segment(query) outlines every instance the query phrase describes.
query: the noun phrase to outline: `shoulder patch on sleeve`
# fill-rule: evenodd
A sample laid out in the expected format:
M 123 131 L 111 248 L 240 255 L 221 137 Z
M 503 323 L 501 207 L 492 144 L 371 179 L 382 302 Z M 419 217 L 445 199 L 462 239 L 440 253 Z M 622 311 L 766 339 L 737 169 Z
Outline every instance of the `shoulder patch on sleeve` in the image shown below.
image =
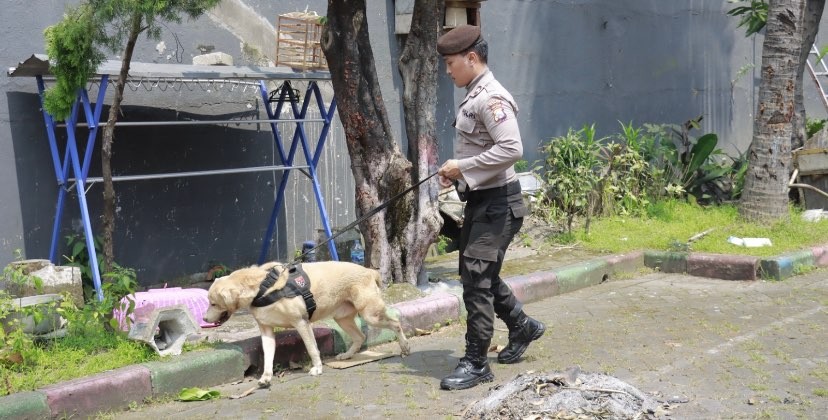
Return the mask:
M 472 94 L 468 95 L 473 98 L 477 97 L 484 89 L 486 87 L 479 85 L 470 93 Z
M 487 107 L 490 112 L 495 123 L 500 123 L 508 119 L 508 114 L 506 111 L 506 107 L 509 106 L 503 99 L 497 98 L 490 98 L 487 103 Z

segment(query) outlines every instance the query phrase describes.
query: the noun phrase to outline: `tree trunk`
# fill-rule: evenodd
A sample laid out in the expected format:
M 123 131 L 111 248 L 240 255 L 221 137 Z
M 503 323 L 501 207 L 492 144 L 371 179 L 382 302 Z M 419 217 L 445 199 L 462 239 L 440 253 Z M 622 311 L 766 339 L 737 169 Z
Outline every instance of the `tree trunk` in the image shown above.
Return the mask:
M 417 182 L 436 172 L 438 168 L 438 152 L 435 120 L 437 97 L 438 62 L 440 58 L 436 48 L 437 38 L 441 35 L 444 7 L 444 0 L 416 0 L 414 7 L 411 26 L 399 63 L 399 68 L 403 82 L 403 102 L 408 143 L 408 156 L 414 166 L 413 171 Z M 411 197 L 414 213 L 403 237 L 407 244 L 404 248 L 407 252 L 405 256 L 407 272 L 403 273 L 407 282 L 415 284 L 417 274 L 421 269 L 429 247 L 436 239 L 442 225 L 442 219 L 439 213 L 439 205 L 438 196 L 440 188 L 435 177 L 420 186 Z
M 748 154 L 749 164 L 739 213 L 746 219 L 753 221 L 772 221 L 788 217 L 788 180 L 791 170 L 791 143 L 795 110 L 795 88 L 804 33 L 803 18 L 806 0 L 770 0 L 768 18 L 763 50 L 759 96 L 759 106 L 754 124 L 754 137 Z
M 393 137 L 380 89 L 368 33 L 365 1 L 328 0 L 327 25 L 322 32 L 322 49 L 327 59 L 337 100 L 338 113 L 344 128 L 355 184 L 355 198 L 358 217 L 369 212 L 411 185 L 411 164 L 401 153 Z M 405 236 L 409 222 L 417 215 L 411 205 L 411 195 L 409 194 L 360 224 L 360 229 L 365 239 L 366 265 L 379 270 L 384 281 L 405 282 L 416 278 L 416 272 L 411 274 L 406 260 L 407 250 Z
M 804 74 L 810 52 L 819 28 L 819 23 L 822 16 L 825 4 L 825 0 L 806 0 L 806 6 L 804 14 L 803 30 L 804 34 L 801 46 L 799 66 L 797 73 L 795 97 L 796 112 L 794 116 L 794 122 L 792 142 L 792 150 L 803 146 L 806 139 L 806 116 L 803 91 L 804 86 Z
M 103 192 L 104 211 L 103 216 L 103 245 L 104 263 L 102 272 L 110 272 L 114 259 L 113 235 L 115 227 L 115 195 L 112 177 L 111 163 L 115 126 L 120 112 L 124 89 L 130 66 L 131 60 L 138 36 L 142 30 L 141 25 L 142 19 L 140 13 L 135 13 L 132 18 L 129 36 L 122 60 L 122 64 L 117 82 L 113 103 L 109 110 L 108 120 L 103 132 L 101 158 L 102 162 Z

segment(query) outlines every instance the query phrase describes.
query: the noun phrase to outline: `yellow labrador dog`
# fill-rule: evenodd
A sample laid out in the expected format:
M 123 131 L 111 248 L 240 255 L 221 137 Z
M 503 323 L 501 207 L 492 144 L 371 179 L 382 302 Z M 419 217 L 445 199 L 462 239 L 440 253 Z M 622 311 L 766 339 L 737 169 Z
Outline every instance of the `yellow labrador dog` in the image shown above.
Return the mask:
M 327 262 L 302 263 L 301 267 L 308 278 L 313 300 L 316 306 L 310 317 L 304 296 L 286 297 L 271 303 L 261 300 L 260 287 L 269 275 L 274 284 L 262 291 L 267 296 L 288 286 L 289 270 L 282 264 L 272 263 L 240 269 L 215 280 L 208 292 L 209 306 L 203 321 L 222 324 L 236 311 L 248 308 L 260 327 L 264 357 L 264 371 L 258 382 L 261 387 L 268 387 L 272 378 L 275 347 L 274 327 L 294 328 L 302 338 L 313 365 L 309 373 L 314 376 L 322 374 L 322 365 L 311 323 L 332 317 L 352 340 L 352 344 L 346 352 L 336 356 L 338 360 L 349 359 L 360 349 L 366 338 L 356 323 L 355 317 L 358 313 L 370 326 L 392 329 L 396 332 L 402 356 L 410 354 L 410 348 L 399 321 L 387 316 L 385 304 L 381 296 L 379 272 L 350 262 L 325 261 Z M 293 284 L 305 285 L 303 276 L 294 280 Z

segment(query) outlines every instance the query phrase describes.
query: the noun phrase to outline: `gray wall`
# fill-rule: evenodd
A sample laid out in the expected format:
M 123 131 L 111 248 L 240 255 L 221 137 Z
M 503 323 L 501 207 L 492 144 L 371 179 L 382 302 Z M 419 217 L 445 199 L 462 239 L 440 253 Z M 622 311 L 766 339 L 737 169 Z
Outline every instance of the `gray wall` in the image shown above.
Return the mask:
M 724 15 L 730 4 L 717 0 L 664 1 L 654 0 L 621 0 L 557 1 L 500 0 L 482 2 L 483 34 L 490 42 L 490 66 L 500 81 L 513 93 L 521 109 L 519 119 L 525 145 L 525 160 L 541 160 L 537 145 L 574 127 L 595 123 L 601 136 L 619 132 L 618 121 L 642 123 L 678 123 L 703 114 L 703 132 L 716 132 L 725 151 L 745 150 L 751 139 L 761 53 L 761 36 L 746 39 L 736 20 Z M 212 261 L 235 266 L 255 262 L 280 174 L 251 174 L 118 184 L 117 261 L 138 269 L 141 283 L 150 284 L 206 269 Z M 45 258 L 48 251 L 57 189 L 33 79 L 0 77 L 0 165 L 0 265 L 13 259 L 15 249 L 21 249 L 27 258 Z M 119 129 L 114 166 L 119 173 L 169 172 L 278 163 L 268 127 L 226 125 L 195 128 L 167 127 Z M 142 39 L 136 51 L 135 61 L 189 63 L 205 44 L 232 55 L 238 64 L 253 63 L 254 59 L 243 53 L 240 37 L 272 58 L 272 46 L 267 40 L 278 14 L 307 8 L 324 15 L 327 1 L 224 0 L 222 8 L 194 22 L 167 25 L 162 36 L 166 49 L 157 51 L 158 41 Z M 125 120 L 163 120 L 187 114 L 206 117 L 253 111 L 263 106 L 258 99 L 235 92 L 148 92 L 127 90 Z M 402 88 L 396 64 L 405 37 L 394 35 L 394 2 L 370 0 L 368 18 L 380 84 L 395 137 L 406 151 L 400 97 Z M 6 0 L 2 19 L 0 61 L 10 68 L 33 53 L 44 52 L 42 30 L 60 19 L 66 1 L 39 1 L 36 14 L 28 0 Z M 287 205 L 278 225 L 270 258 L 285 259 L 305 240 L 314 239 L 321 224 L 310 184 L 303 176 L 292 176 L 287 193 Z M 320 168 L 324 199 L 335 228 L 354 221 L 353 188 L 344 140 L 339 127 L 330 136 Z M 438 121 L 442 160 L 451 156 L 454 108 L 464 93 L 443 76 L 439 82 Z M 80 231 L 77 203 L 72 192 L 63 221 L 64 234 Z M 826 116 L 809 77 L 805 87 L 809 116 Z M 99 228 L 100 186 L 94 186 L 89 194 L 94 227 Z M 756 67 L 740 78 L 739 69 L 751 65 Z M 99 168 L 97 154 L 92 176 Z

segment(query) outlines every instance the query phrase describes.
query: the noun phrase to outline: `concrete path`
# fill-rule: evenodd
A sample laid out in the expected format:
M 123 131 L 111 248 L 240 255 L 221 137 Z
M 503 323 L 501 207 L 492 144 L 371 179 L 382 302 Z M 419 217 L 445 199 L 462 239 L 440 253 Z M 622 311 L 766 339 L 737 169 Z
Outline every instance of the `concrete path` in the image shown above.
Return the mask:
M 310 419 L 333 418 L 458 418 L 470 403 L 486 396 L 490 388 L 506 382 L 523 371 L 558 371 L 577 364 L 585 372 L 609 373 L 668 404 L 672 418 L 825 418 L 828 402 L 828 272 L 820 269 L 779 282 L 718 280 L 677 274 L 655 273 L 614 281 L 539 300 L 526 305 L 526 312 L 551 326 L 544 337 L 530 347 L 523 361 L 514 365 L 497 365 L 494 352 L 489 355 L 496 378 L 493 383 L 466 390 L 450 392 L 439 390 L 439 380 L 452 370 L 462 352 L 464 325 L 455 325 L 411 339 L 412 355 L 403 359 L 395 357 L 343 370 L 327 368 L 319 378 L 307 375 L 307 367 L 282 374 L 268 390 L 258 390 L 243 399 L 227 399 L 256 385 L 252 376 L 240 383 L 209 387 L 222 393 L 223 399 L 204 402 L 155 401 L 126 412 L 113 412 L 113 417 L 130 419 L 295 418 Z M 505 325 L 498 323 L 495 342 L 506 344 Z M 393 342 L 371 350 L 399 350 Z

